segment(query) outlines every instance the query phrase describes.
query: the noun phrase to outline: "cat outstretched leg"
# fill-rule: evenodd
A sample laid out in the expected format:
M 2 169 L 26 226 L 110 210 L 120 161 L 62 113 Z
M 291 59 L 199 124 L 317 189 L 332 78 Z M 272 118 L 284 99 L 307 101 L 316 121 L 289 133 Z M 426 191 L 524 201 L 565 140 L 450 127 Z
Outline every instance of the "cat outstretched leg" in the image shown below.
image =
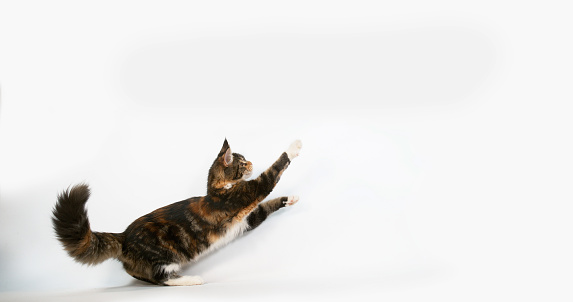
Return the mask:
M 300 199 L 299 196 L 293 195 L 295 196 L 289 196 L 286 202 L 285 201 L 285 206 L 291 206 L 297 203 L 299 200 Z
M 248 182 L 251 192 L 255 192 L 256 201 L 261 201 L 270 194 L 280 179 L 281 175 L 289 165 L 292 160 L 298 156 L 302 147 L 302 142 L 299 140 L 295 140 L 289 147 L 272 165 L 257 178 Z
M 300 151 L 302 147 L 302 143 L 301 140 L 295 140 L 289 147 L 286 152 L 289 158 L 289 160 L 291 160 L 299 156 Z
M 255 210 L 248 215 L 246 219 L 249 227 L 245 230 L 249 231 L 259 226 L 263 222 L 264 222 L 269 215 L 283 207 L 291 206 L 299 201 L 299 196 L 287 196 L 273 199 L 263 203 L 259 204 Z

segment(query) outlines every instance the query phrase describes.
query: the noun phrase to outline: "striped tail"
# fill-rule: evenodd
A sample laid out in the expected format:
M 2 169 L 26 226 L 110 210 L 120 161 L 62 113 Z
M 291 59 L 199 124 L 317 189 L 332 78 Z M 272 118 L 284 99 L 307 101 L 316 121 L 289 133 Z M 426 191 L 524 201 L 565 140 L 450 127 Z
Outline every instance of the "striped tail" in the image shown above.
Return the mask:
M 52 222 L 57 237 L 71 257 L 83 264 L 93 265 L 98 264 L 110 258 L 116 258 L 120 256 L 122 251 L 123 234 L 92 232 L 90 228 L 87 212 L 85 205 L 90 195 L 90 190 L 87 184 L 80 184 L 74 186 L 70 189 L 65 190 L 58 196 L 58 200 L 53 210 Z

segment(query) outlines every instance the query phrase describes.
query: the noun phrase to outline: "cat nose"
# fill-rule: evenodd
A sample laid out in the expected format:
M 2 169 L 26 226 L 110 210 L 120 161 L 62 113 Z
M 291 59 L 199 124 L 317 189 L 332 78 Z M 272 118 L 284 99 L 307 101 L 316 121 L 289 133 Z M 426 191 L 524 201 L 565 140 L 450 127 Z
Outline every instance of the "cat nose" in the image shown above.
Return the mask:
M 253 168 L 253 166 L 251 162 L 249 161 L 247 161 L 247 168 L 250 172 Z

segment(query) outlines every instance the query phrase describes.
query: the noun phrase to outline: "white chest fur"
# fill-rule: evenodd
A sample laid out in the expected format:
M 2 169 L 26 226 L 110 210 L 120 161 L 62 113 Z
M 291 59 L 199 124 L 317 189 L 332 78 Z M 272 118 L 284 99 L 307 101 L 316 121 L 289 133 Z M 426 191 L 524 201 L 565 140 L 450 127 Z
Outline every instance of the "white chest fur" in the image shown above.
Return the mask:
M 214 242 L 204 251 L 195 257 L 193 260 L 197 260 L 207 254 L 219 248 L 224 246 L 233 240 L 241 235 L 247 229 L 248 225 L 247 221 L 244 219 L 230 227 L 224 235 L 220 237 Z

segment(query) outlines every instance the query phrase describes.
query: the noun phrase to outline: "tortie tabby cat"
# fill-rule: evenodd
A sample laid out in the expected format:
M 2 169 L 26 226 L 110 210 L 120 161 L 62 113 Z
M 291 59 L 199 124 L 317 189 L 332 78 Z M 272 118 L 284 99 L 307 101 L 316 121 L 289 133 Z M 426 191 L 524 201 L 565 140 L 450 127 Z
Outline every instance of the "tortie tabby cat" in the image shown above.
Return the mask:
M 113 257 L 121 261 L 126 272 L 135 278 L 155 284 L 175 286 L 204 284 L 200 276 L 180 276 L 178 272 L 182 265 L 198 259 L 201 256 L 224 245 L 244 232 L 256 228 L 273 212 L 285 206 L 293 205 L 299 200 L 297 196 L 281 197 L 262 203 L 263 199 L 269 195 L 292 160 L 299 155 L 302 145 L 299 140 L 292 143 L 286 152 L 282 153 L 276 162 L 258 177 L 252 180 L 246 180 L 251 176 L 253 169 L 252 163 L 240 154 L 232 152 L 226 138 L 223 146 L 208 173 L 207 196 L 190 198 L 158 209 L 137 219 L 122 233 L 104 233 L 91 231 L 85 206 L 90 194 L 88 186 L 84 184 L 77 185 L 61 193 L 53 211 L 53 225 L 58 238 L 70 256 L 80 263 L 94 265 Z

